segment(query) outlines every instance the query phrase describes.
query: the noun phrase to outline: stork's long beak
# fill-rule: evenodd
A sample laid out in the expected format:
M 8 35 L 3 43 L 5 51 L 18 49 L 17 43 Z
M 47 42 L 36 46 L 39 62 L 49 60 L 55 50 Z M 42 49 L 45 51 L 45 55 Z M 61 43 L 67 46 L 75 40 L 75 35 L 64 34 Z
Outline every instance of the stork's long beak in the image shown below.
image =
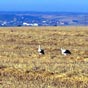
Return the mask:
M 40 44 L 39 47 L 40 49 Z

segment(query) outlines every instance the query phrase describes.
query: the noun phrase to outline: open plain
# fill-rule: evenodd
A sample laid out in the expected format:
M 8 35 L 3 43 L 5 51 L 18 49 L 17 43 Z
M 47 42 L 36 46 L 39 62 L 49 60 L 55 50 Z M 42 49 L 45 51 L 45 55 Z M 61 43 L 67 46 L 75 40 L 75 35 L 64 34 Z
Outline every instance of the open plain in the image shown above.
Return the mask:
M 0 28 L 0 88 L 88 88 L 88 27 L 77 27 L 71 26 L 69 27 L 14 27 Z M 59 50 L 61 48 L 69 49 L 70 50 L 72 54 L 67 56 L 63 56 Z M 38 45 L 42 45 L 41 46 L 45 51 L 45 55 L 43 55 L 39 56 L 37 49 L 38 49 Z

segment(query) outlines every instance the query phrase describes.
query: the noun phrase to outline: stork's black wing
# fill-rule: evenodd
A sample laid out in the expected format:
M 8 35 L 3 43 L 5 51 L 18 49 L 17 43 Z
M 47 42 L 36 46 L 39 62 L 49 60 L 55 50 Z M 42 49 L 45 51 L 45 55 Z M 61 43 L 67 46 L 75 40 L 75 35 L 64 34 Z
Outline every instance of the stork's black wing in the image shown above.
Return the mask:
M 64 53 L 70 54 L 72 53 L 68 50 L 67 49 Z
M 45 54 L 44 50 L 42 48 L 40 52 L 40 53 Z

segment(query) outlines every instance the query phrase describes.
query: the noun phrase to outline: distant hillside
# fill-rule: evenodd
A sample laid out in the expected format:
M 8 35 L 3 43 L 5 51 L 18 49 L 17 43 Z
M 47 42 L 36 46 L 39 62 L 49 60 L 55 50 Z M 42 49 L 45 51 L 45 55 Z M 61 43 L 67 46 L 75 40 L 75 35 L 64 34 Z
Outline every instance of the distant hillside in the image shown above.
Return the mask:
M 81 25 L 88 25 L 88 13 L 79 13 L 65 12 L 34 12 L 30 11 L 32 12 L 28 12 L 24 11 L 26 12 L 22 12 L 18 11 L 20 12 L 0 12 L 0 26 L 24 26 L 23 24 L 24 22 L 30 25 L 26 25 L 28 26 L 34 26 L 31 24 L 37 24 L 39 26 L 65 26 L 76 25 L 74 26 Z

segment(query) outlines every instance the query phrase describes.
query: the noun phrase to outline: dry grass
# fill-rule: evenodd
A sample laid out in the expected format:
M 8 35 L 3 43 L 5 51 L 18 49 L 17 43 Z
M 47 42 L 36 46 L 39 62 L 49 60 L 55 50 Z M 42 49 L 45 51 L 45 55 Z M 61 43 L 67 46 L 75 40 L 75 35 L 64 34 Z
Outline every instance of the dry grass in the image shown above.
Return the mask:
M 88 27 L 22 27 L 18 28 L 12 27 L 14 28 L 0 28 L 0 88 L 88 88 Z M 63 56 L 58 49 L 62 47 L 71 50 L 72 54 L 73 55 L 67 56 Z M 42 46 L 45 50 L 45 55 L 39 57 L 37 50 L 39 44 L 43 45 Z

